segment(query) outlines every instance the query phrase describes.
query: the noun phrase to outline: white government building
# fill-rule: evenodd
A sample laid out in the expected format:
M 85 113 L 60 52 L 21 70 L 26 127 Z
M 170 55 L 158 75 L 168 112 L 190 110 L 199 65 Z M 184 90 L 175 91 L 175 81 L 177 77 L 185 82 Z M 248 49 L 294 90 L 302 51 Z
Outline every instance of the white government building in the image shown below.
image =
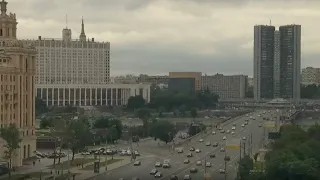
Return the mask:
M 141 95 L 145 98 L 146 102 L 150 102 L 150 85 L 144 84 L 110 84 L 110 42 L 96 42 L 93 38 L 87 39 L 84 29 L 84 23 L 82 18 L 81 33 L 78 39 L 72 39 L 72 34 L 71 29 L 66 28 L 62 30 L 62 39 L 46 38 L 39 36 L 37 40 L 24 40 L 30 41 L 35 45 L 37 50 L 36 63 L 36 83 L 37 97 L 41 97 L 45 101 L 48 106 L 63 106 L 68 105 L 81 106 L 108 105 L 106 106 L 126 105 L 130 96 Z

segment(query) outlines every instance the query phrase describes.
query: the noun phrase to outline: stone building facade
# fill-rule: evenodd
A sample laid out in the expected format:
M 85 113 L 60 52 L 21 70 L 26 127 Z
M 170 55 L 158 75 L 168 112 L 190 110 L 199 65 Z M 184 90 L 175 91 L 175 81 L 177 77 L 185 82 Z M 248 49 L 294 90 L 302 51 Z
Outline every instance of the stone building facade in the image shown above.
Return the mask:
M 5 127 L 13 123 L 19 128 L 22 141 L 20 147 L 17 151 L 15 156 L 12 161 L 12 166 L 16 167 L 22 165 L 22 161 L 33 156 L 36 149 L 35 122 L 35 78 L 36 56 L 36 48 L 31 44 L 26 43 L 17 39 L 17 24 L 16 15 L 11 13 L 7 14 L 7 2 L 3 0 L 0 3 L 1 12 L 0 19 L 0 126 Z M 0 161 L 3 161 L 3 159 L 5 148 L 2 146 L 6 143 L 3 139 L 0 139 Z

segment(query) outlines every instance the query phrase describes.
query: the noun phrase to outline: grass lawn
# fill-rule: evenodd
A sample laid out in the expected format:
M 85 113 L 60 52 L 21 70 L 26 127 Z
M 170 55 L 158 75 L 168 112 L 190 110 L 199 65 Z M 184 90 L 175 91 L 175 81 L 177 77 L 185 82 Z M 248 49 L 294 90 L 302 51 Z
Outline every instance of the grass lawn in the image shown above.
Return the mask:
M 34 178 L 40 178 L 40 173 L 42 176 L 43 177 L 49 175 L 49 173 L 47 172 L 42 172 L 42 175 L 41 172 L 32 172 L 34 173 L 22 174 L 16 174 L 12 175 L 10 180 L 18 180 L 18 179 L 26 176 L 29 175 L 29 177 Z M 8 175 L 3 176 L 6 178 L 1 178 L 1 180 L 9 180 L 9 179 Z
M 76 165 L 79 164 L 81 165 L 82 163 L 85 164 L 90 163 L 95 161 L 95 159 L 93 158 L 85 158 L 87 159 L 81 158 L 75 158 L 72 162 L 70 159 L 70 168 L 78 166 Z M 62 169 L 67 169 L 68 167 L 68 161 L 65 161 L 59 164 L 56 164 L 55 167 L 57 170 Z M 51 168 L 53 168 L 53 165 L 48 166 Z
M 94 164 L 91 164 L 86 166 L 82 169 L 80 170 L 93 170 L 94 166 Z M 121 159 L 111 159 L 106 162 L 108 162 L 108 166 L 109 165 L 116 162 L 123 160 Z M 105 166 L 105 162 L 103 161 L 102 160 L 101 165 L 100 167 L 104 167 Z

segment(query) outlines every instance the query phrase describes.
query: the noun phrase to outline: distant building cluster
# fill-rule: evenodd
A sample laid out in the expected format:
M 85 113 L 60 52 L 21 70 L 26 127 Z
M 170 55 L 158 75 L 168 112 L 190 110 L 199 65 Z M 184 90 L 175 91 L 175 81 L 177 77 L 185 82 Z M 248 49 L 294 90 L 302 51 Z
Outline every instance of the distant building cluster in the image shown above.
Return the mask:
M 320 68 L 307 67 L 302 69 L 302 79 L 301 83 L 304 85 L 309 85 L 313 84 L 318 85 L 320 84 Z
M 168 75 L 162 76 L 153 76 L 143 75 L 137 76 L 129 75 L 117 77 L 113 78 L 115 83 L 118 81 L 122 83 L 131 83 L 150 84 L 152 89 L 153 88 L 167 89 L 173 92 L 190 93 L 200 90 L 208 89 L 212 92 L 218 94 L 220 99 L 238 99 L 245 98 L 246 93 L 248 86 L 250 86 L 249 82 L 250 78 L 245 75 L 226 75 L 220 74 L 210 75 L 204 74 L 204 76 L 202 72 L 169 72 Z

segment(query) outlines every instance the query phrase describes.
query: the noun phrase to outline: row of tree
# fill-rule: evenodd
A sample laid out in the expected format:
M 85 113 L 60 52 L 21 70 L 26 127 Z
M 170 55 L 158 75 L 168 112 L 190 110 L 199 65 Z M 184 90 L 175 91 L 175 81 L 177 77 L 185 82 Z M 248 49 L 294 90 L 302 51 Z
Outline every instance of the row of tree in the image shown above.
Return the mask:
M 204 90 L 198 91 L 192 94 L 189 94 L 174 92 L 167 90 L 162 90 L 158 89 L 160 90 L 155 90 L 151 96 L 150 104 L 146 104 L 145 100 L 140 96 L 136 96 L 130 97 L 128 101 L 127 108 L 132 110 L 141 108 L 146 107 L 163 111 L 173 111 L 177 109 L 181 109 L 184 108 L 189 110 L 194 107 L 199 108 L 197 109 L 215 108 L 218 102 L 219 96 L 209 91 L 208 89 Z
M 252 160 L 248 155 L 240 161 L 239 168 L 239 175 L 242 180 L 314 180 L 320 180 L 320 173 L 319 175 L 320 168 L 320 156 L 319 152 L 320 146 L 320 125 L 315 125 L 306 130 L 299 126 L 295 125 L 286 125 L 281 127 L 280 134 L 280 138 L 276 140 L 271 146 L 272 150 L 267 153 L 265 157 L 266 162 L 263 168 L 263 170 L 252 173 L 254 165 L 254 159 L 256 160 L 256 155 Z
M 301 85 L 300 94 L 301 92 L 301 98 L 306 99 L 312 99 L 319 98 L 320 96 L 320 86 L 315 84 L 310 84 L 312 85 Z M 253 98 L 253 92 L 254 88 L 253 87 L 249 87 L 247 90 L 246 95 L 247 98 Z

